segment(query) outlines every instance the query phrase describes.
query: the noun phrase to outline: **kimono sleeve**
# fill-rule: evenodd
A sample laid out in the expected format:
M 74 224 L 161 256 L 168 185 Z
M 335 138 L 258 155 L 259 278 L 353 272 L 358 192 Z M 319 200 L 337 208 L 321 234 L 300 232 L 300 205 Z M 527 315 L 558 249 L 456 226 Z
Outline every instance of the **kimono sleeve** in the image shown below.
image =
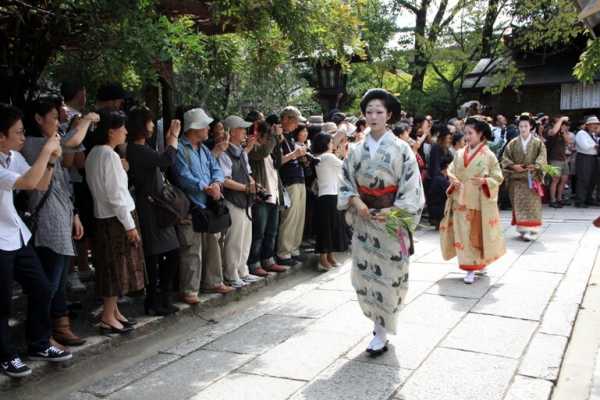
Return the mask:
M 504 180 L 502 170 L 496 157 L 490 154 L 487 158 L 488 168 L 488 174 L 485 178 L 485 182 L 482 187 L 483 192 L 487 198 L 495 199 L 499 190 L 500 186 Z
M 540 141 L 540 146 L 537 157 L 536 156 L 535 165 L 536 169 L 541 169 L 545 166 L 547 165 L 547 151 L 546 147 L 544 143 Z
M 398 177 L 398 188 L 394 203 L 394 207 L 402 209 L 412 214 L 415 220 L 415 224 L 418 223 L 425 203 L 425 197 L 418 165 L 415 155 L 407 145 L 401 147 L 398 155 L 401 166 L 395 170 L 401 171 Z
M 339 187 L 338 200 L 338 205 L 337 203 L 338 210 L 346 210 L 350 208 L 350 202 L 352 197 L 359 196 L 358 187 L 356 183 L 355 176 L 356 171 L 354 161 L 357 156 L 356 153 L 356 149 L 354 149 L 343 162 L 341 179 Z
M 513 160 L 513 149 L 515 141 L 514 140 L 510 142 L 509 142 L 505 148 L 505 150 L 503 153 L 501 163 L 502 168 L 506 170 L 510 170 L 513 164 L 514 165 L 515 164 Z

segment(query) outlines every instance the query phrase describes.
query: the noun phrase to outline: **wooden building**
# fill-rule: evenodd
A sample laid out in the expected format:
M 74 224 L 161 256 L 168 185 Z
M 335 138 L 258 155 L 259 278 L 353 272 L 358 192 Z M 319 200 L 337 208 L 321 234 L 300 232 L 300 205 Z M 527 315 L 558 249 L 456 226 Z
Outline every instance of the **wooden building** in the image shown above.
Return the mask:
M 519 87 L 508 87 L 501 94 L 492 95 L 483 90 L 493 85 L 493 73 L 503 66 L 503 60 L 481 59 L 473 70 L 467 75 L 463 85 L 463 89 L 468 99 L 476 99 L 488 107 L 488 112 L 493 115 L 502 114 L 509 116 L 516 115 L 522 112 L 543 113 L 549 115 L 565 114 L 571 116 L 573 120 L 580 120 L 584 115 L 597 113 L 600 108 L 600 75 L 594 84 L 585 85 L 577 80 L 573 75 L 573 70 L 584 47 L 584 43 L 577 41 L 572 45 L 556 50 L 544 49 L 538 52 L 525 52 L 513 50 L 511 56 L 525 79 Z

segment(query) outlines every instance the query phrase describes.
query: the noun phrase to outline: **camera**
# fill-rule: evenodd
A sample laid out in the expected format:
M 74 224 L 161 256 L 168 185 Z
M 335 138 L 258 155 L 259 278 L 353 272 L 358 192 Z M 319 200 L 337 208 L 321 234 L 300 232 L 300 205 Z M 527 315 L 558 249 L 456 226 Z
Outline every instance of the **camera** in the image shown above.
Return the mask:
M 269 200 L 272 196 L 272 195 L 268 193 L 263 189 L 257 191 L 256 196 L 257 200 L 263 202 Z
M 270 199 L 272 196 L 271 194 L 267 193 L 266 189 L 261 186 L 257 184 L 256 186 L 255 201 L 260 202 L 264 202 Z
M 319 163 L 321 161 L 310 153 L 307 152 L 304 156 L 299 159 L 301 161 L 311 167 L 316 167 Z

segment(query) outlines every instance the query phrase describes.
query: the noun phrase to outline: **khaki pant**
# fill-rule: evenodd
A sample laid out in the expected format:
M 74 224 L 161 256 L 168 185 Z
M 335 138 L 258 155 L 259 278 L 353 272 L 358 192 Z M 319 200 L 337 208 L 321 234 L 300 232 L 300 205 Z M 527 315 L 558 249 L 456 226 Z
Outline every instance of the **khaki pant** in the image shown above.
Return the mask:
M 252 222 L 246 214 L 246 210 L 238 207 L 227 201 L 225 202 L 231 216 L 232 224 L 225 235 L 224 244 L 224 279 L 230 282 L 238 281 L 241 278 L 249 274 L 247 263 L 251 245 L 252 237 Z M 248 214 L 252 215 L 249 209 Z
M 306 186 L 303 184 L 294 184 L 287 187 L 288 192 L 291 200 L 291 207 L 281 212 L 278 240 L 278 247 L 277 254 L 279 258 L 289 258 L 293 255 L 298 255 L 300 246 L 302 242 L 305 222 L 306 202 Z
M 187 243 L 191 243 L 191 245 L 180 248 L 181 261 L 180 270 L 180 291 L 184 294 L 198 294 L 202 283 L 202 289 L 210 289 L 223 283 L 221 250 L 218 242 L 220 234 L 199 233 L 194 231 L 191 224 L 180 226 Z

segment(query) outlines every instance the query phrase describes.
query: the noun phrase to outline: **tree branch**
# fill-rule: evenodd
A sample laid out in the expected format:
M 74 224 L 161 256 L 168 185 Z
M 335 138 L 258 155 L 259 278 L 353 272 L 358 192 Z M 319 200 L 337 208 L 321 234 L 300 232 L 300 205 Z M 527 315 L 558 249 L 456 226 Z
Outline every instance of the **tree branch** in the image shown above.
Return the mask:
M 404 7 L 408 9 L 412 12 L 416 14 L 418 11 L 417 7 L 413 4 L 406 0 L 396 0 L 397 5 Z

